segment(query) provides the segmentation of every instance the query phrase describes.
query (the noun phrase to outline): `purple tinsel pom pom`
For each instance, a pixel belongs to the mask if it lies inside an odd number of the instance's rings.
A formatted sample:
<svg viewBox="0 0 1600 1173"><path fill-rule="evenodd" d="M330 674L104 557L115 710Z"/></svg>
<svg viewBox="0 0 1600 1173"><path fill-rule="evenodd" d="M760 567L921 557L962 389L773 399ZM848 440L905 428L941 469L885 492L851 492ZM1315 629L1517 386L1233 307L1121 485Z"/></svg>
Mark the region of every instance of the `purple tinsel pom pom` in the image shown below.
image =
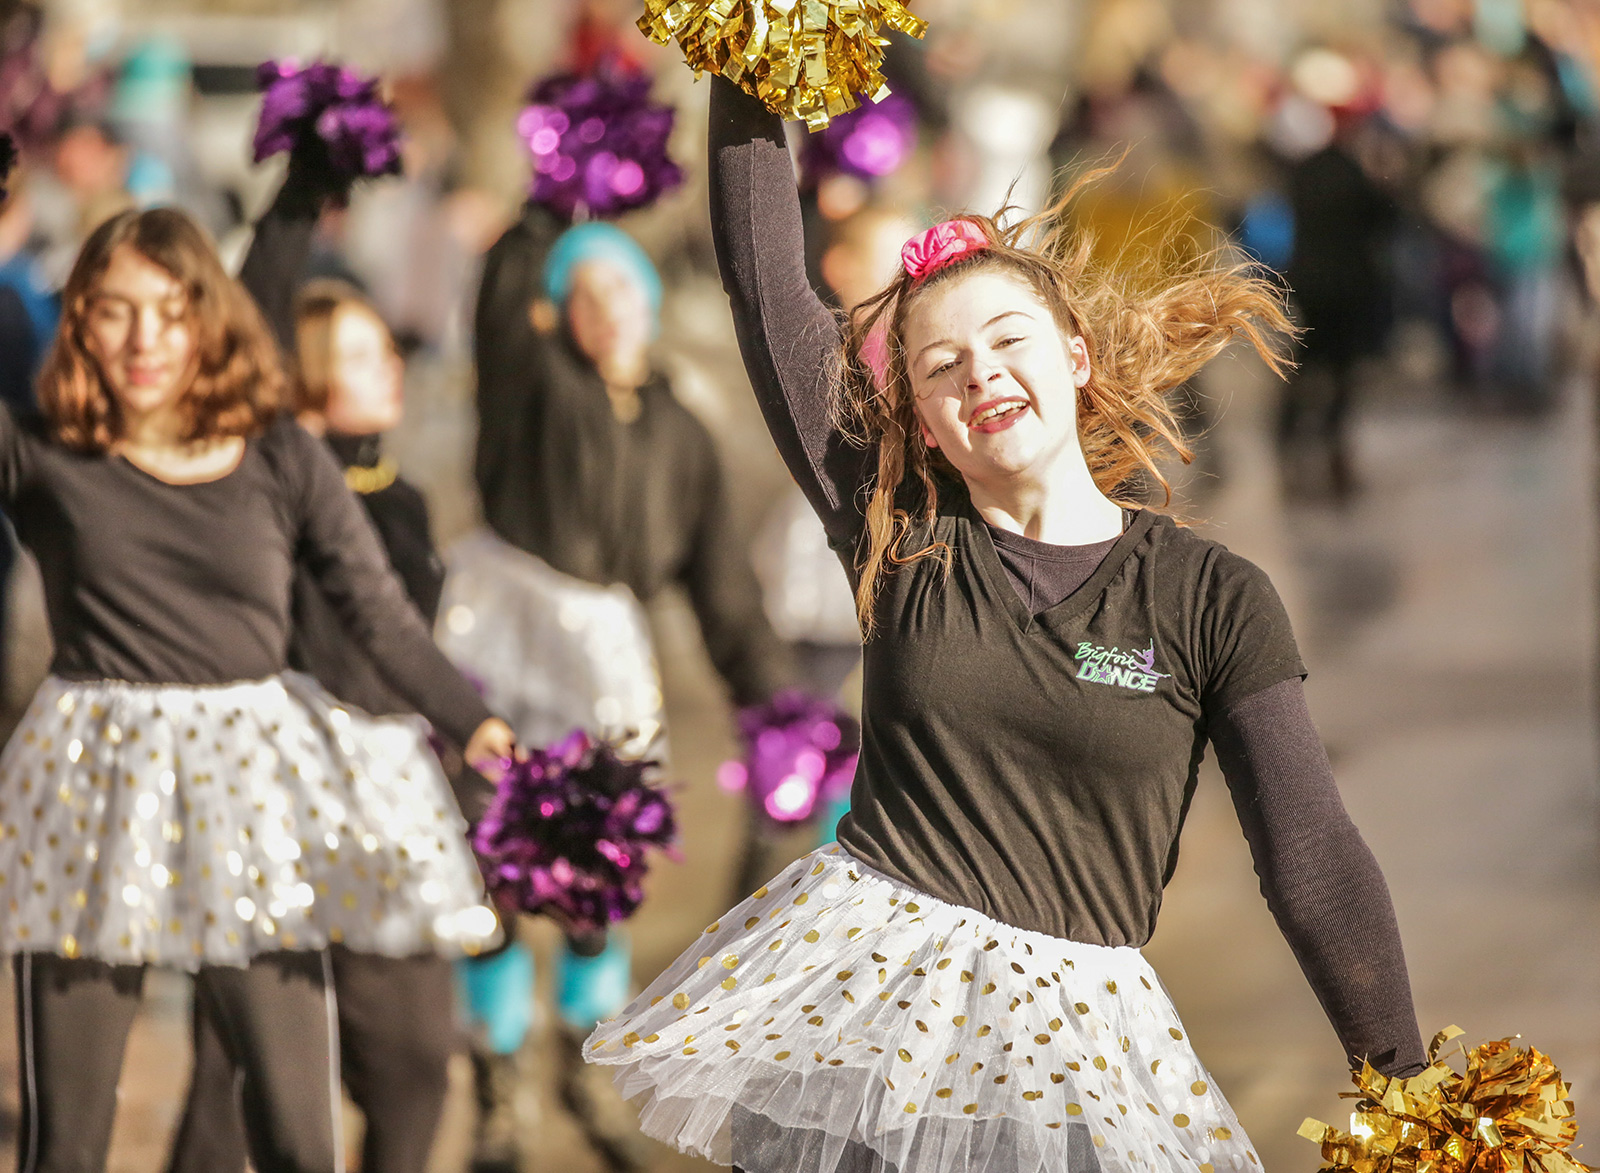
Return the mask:
<svg viewBox="0 0 1600 1173"><path fill-rule="evenodd" d="M630 916L642 902L647 851L671 846L675 833L675 814L666 793L648 782L656 763L621 758L608 746L578 731L544 750L533 750L526 761L511 764L501 779L493 802L472 833L472 844L481 859L490 893L528 913L555 912L574 929L597 929Z"/></svg>
<svg viewBox="0 0 1600 1173"><path fill-rule="evenodd" d="M254 138L254 159L258 163L276 153L299 151L310 168L319 172L337 190L360 178L401 173L400 131L392 110L379 94L379 80L324 61L302 66L286 61L269 61L258 67L257 81L264 94L260 119Z"/></svg>
<svg viewBox="0 0 1600 1173"><path fill-rule="evenodd" d="M860 739L859 724L834 702L795 691L784 691L762 704L741 709L738 719L746 750L744 761L725 761L718 771L718 780L725 790L745 792L756 809L775 824L793 824L807 821L831 800L847 792L854 778Z"/></svg>
<svg viewBox="0 0 1600 1173"><path fill-rule="evenodd" d="M915 106L904 94L893 92L877 103L865 103L853 110L833 118L825 129L807 136L804 163L807 174L815 181L834 173L848 174L869 183L881 179L899 169L915 149L917 142L917 118Z"/></svg>
<svg viewBox="0 0 1600 1173"><path fill-rule="evenodd" d="M612 218L628 210L646 206L683 181L682 170L668 158L666 149L676 115L672 107L649 101L650 77L607 61L590 74L558 74L536 84L517 121L517 130L533 157L533 173L528 197L571 222L582 208L592 218Z"/></svg>

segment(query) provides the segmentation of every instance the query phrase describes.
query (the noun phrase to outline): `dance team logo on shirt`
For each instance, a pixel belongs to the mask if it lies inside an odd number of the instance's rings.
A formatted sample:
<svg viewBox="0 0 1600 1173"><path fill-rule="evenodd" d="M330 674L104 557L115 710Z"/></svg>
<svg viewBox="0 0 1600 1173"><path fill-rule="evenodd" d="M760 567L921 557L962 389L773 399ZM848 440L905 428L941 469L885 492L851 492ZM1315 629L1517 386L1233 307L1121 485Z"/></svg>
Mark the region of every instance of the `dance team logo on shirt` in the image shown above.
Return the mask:
<svg viewBox="0 0 1600 1173"><path fill-rule="evenodd" d="M1075 657L1079 663L1077 679L1117 686L1146 693L1153 692L1161 679L1170 678L1170 674L1157 672L1154 667L1153 639L1150 647L1144 650L1123 651L1114 646L1109 649L1088 641L1081 642L1076 650Z"/></svg>

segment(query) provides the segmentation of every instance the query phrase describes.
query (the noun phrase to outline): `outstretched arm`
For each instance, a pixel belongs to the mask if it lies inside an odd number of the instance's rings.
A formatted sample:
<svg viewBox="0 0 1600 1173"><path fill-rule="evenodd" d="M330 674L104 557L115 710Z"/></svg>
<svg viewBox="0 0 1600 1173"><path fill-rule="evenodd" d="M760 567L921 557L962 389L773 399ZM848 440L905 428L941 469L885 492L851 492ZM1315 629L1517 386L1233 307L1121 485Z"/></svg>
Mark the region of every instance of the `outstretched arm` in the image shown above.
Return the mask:
<svg viewBox="0 0 1600 1173"><path fill-rule="evenodd" d="M833 424L831 407L840 365L841 335L837 318L816 295L806 276L801 211L781 120L721 77L713 79L710 106L711 213L719 267L728 294L745 366L771 434L790 471L821 518L834 546L852 545L862 524L856 498L868 466L868 452L849 444Z"/></svg>
<svg viewBox="0 0 1600 1173"><path fill-rule="evenodd" d="M1353 1063L1366 1060L1384 1074L1413 1074L1426 1064L1393 904L1378 864L1345 810L1324 748L1311 718L1298 676L1238 700L1213 722L1212 738L1269 907Z"/></svg>
<svg viewBox="0 0 1600 1173"><path fill-rule="evenodd" d="M705 435L699 461L703 471L703 502L691 541L684 582L711 661L728 686L735 705L744 706L769 700L778 690L797 684L791 654L772 628L764 609L762 590L750 562L748 536L734 523L721 470L710 437Z"/></svg>
<svg viewBox="0 0 1600 1173"><path fill-rule="evenodd" d="M393 569L367 514L345 484L342 472L325 445L292 424L273 438L285 449L280 459L293 480L299 535L297 557L307 566L352 638L369 655L391 688L456 744L469 747L474 734L492 716L479 695L435 646L430 632Z"/></svg>
<svg viewBox="0 0 1600 1173"><path fill-rule="evenodd" d="M327 192L306 180L303 171L291 161L286 178L272 204L258 222L238 278L257 303L285 355L295 354L294 301L308 264L316 228Z"/></svg>

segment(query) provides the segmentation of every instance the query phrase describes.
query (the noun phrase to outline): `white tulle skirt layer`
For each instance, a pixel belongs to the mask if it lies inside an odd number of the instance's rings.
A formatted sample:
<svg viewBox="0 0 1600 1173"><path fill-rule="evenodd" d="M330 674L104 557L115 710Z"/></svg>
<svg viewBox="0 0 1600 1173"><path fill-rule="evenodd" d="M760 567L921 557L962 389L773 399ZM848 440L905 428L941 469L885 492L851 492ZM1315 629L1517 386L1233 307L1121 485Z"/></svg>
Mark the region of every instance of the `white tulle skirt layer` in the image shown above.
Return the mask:
<svg viewBox="0 0 1600 1173"><path fill-rule="evenodd" d="M1234 1114L1193 1052L1168 996L1138 950L1087 945L1020 930L890 881L832 845L799 861L717 922L614 1021L599 1025L586 1046L590 1061L614 1066L621 1094L636 1101L646 1133L686 1151L754 1173L1068 1173L1170 1170L1259 1172L1259 1162Z"/></svg>
<svg viewBox="0 0 1600 1173"><path fill-rule="evenodd" d="M474 952L498 939L499 930L465 837L465 827L419 719L373 718L342 706L307 677L289 673L266 680L205 687L46 680L0 758L0 952L47 951L117 963L150 963L190 968L205 964L244 964L259 953L343 943L355 950L399 957L432 950L448 955Z"/></svg>
<svg viewBox="0 0 1600 1173"><path fill-rule="evenodd" d="M490 706L509 721L522 744L548 745L577 729L616 741L629 753L664 753L663 698L647 619L636 597L623 585L598 586L562 573L486 531L476 531L446 552L448 571L436 632L437 642L454 663L480 683Z"/></svg>

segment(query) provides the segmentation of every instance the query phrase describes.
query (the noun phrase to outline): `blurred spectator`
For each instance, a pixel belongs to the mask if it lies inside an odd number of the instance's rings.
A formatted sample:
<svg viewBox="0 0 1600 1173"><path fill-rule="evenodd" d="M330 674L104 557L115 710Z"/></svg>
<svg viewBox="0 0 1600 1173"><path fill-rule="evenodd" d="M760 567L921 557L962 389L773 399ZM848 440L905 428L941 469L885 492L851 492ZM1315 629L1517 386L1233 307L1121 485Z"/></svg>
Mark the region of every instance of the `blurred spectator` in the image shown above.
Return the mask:
<svg viewBox="0 0 1600 1173"><path fill-rule="evenodd" d="M12 177L12 193L0 207L0 398L12 413L25 416L36 412L34 378L55 333L60 307L59 296L46 284L32 249L32 200L21 174ZM9 524L0 519L0 701L7 695L10 638L9 595L18 549Z"/></svg>
<svg viewBox="0 0 1600 1173"><path fill-rule="evenodd" d="M42 240L40 259L48 282L57 287L63 284L81 243L95 226L133 204L126 187L129 169L129 153L120 136L103 119L88 118L71 120L57 139L51 154L52 167L33 175L35 228Z"/></svg>
<svg viewBox="0 0 1600 1173"><path fill-rule="evenodd" d="M191 64L185 46L168 37L153 37L136 44L123 61L111 101L109 118L130 149L127 183L133 200L143 206L171 203L185 208L216 236L232 225L226 200L206 182L195 159L189 114L192 99Z"/></svg>
<svg viewBox="0 0 1600 1173"><path fill-rule="evenodd" d="M1358 156L1358 137L1372 105L1356 64L1330 50L1312 50L1298 62L1296 81L1305 97L1329 107L1331 136L1325 145L1289 165L1286 187L1294 222L1294 242L1286 272L1303 334L1300 369L1283 388L1278 435L1285 476L1291 492L1326 492L1338 499L1348 498L1356 486L1347 425L1356 390L1355 379L1358 360L1381 352L1392 324L1391 284L1388 261L1398 210L1394 199L1370 177Z"/></svg>
<svg viewBox="0 0 1600 1173"><path fill-rule="evenodd" d="M60 308L59 297L42 272L35 249L32 195L21 175L13 179L13 193L0 208L0 398L14 413L29 414L35 409L33 379L54 334Z"/></svg>
<svg viewBox="0 0 1600 1173"><path fill-rule="evenodd" d="M1559 172L1553 161L1534 144L1514 141L1490 170L1487 237L1501 308L1494 367L1497 396L1504 407L1521 412L1539 412L1553 402L1552 356L1558 322L1560 279L1568 241Z"/></svg>

